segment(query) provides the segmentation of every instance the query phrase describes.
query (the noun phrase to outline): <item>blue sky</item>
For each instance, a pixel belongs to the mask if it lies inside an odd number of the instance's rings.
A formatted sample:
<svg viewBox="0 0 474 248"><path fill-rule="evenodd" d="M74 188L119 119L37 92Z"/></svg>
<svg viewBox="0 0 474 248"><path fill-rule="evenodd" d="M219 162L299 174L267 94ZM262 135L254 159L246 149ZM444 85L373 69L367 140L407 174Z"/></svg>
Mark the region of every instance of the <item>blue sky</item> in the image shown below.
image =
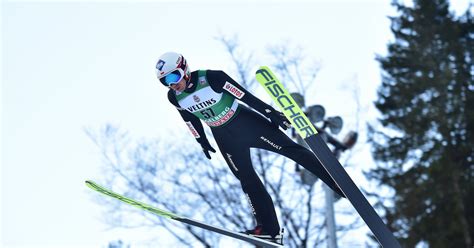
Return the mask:
<svg viewBox="0 0 474 248"><path fill-rule="evenodd" d="M322 62L322 67L317 79L318 91L308 104L323 103L329 113L343 115L349 126L354 124L355 107L343 99L351 99L353 87L360 87L363 120L373 118L376 114L371 104L375 97L376 88L380 82L380 69L374 60L375 54L384 54L387 43L391 38L387 16L394 13L389 1L372 0L360 1L301 1L296 3L287 1L249 3L251 1L171 2L77 1L2 1L2 48L1 185L1 221L0 244L5 247L104 247L109 240L123 238L130 243L136 237L128 232L105 230L99 219L101 208L92 202L83 181L89 178L100 178L101 161L99 152L83 131L84 127L97 128L108 122L118 124L136 137L169 137L169 130L188 132L185 125L165 98L166 89L159 84L154 75L154 66L159 55L170 50L184 54L193 69L222 69L234 74L232 64L223 46L214 39L220 32L229 35L238 34L243 49L253 53L258 63L266 64L266 46L287 41L304 49L308 57ZM455 0L453 8L459 12L467 7L469 0ZM364 149L360 160L367 163L368 150Z"/></svg>

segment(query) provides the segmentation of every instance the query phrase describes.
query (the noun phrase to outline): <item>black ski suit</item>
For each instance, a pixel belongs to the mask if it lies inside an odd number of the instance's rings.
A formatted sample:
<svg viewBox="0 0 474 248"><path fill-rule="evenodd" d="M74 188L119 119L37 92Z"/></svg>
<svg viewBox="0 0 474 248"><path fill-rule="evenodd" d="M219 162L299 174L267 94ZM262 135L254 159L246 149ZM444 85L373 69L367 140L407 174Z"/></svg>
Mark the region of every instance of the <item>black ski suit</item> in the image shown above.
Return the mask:
<svg viewBox="0 0 474 248"><path fill-rule="evenodd" d="M274 235L280 232L280 228L272 200L252 166L250 154L250 148L260 148L280 154L291 159L311 172L319 178L342 197L344 195L311 151L293 141L273 123L263 116L240 104L231 119L221 126L211 126L211 130L221 153L233 174L239 179L243 190L248 197L257 222L268 233ZM192 72L190 82L185 92L191 95L196 91L197 86L204 75L207 82L214 93L220 93L230 95L251 107L272 120L278 120L280 113L251 94L225 73L221 71L208 70L200 74L196 71ZM190 112L196 110L195 105L184 109L177 100L177 92L170 89L168 96L169 101L176 107L198 141L206 152L208 157L209 143L205 135L202 124L199 118ZM195 100L204 97L200 94L199 97L193 96Z"/></svg>

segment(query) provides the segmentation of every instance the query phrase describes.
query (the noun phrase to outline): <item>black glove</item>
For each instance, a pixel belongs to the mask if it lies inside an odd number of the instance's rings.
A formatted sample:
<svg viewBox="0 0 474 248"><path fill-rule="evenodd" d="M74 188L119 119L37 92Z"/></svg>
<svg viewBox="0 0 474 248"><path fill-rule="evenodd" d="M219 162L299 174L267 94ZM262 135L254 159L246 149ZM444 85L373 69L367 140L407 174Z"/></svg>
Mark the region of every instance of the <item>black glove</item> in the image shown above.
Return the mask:
<svg viewBox="0 0 474 248"><path fill-rule="evenodd" d="M203 142L201 143L200 143L203 150L203 151L208 159L211 159L211 156L209 152L210 151L214 153L217 151L207 142Z"/></svg>
<svg viewBox="0 0 474 248"><path fill-rule="evenodd" d="M266 113L266 115L271 121L273 125L277 128L280 126L285 130L286 130L291 127L291 123L289 121L283 113L278 111L269 109L265 109Z"/></svg>

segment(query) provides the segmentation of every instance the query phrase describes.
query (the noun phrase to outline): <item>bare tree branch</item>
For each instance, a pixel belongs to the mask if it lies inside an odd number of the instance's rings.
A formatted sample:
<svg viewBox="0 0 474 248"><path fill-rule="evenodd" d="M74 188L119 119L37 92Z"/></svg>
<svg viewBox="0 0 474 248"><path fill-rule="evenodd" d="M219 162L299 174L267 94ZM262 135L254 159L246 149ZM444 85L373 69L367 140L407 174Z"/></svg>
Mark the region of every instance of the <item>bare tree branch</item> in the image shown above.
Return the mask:
<svg viewBox="0 0 474 248"><path fill-rule="evenodd" d="M233 37L227 37L223 34L219 34L215 39L224 45L225 48L235 66L236 71L238 76L237 81L245 88L249 89L250 91L255 84L255 79L253 78L253 74L248 74L254 66L253 62L253 57L252 53L247 53L239 52L239 44L238 40L237 35L233 35Z"/></svg>

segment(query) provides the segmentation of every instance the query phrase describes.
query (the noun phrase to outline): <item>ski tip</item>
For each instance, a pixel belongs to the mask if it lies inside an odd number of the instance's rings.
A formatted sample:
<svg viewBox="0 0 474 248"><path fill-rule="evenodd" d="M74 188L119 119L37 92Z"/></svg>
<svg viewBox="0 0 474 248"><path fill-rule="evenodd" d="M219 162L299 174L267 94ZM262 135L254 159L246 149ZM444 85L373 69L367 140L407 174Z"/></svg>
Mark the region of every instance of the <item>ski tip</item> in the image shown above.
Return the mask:
<svg viewBox="0 0 474 248"><path fill-rule="evenodd" d="M99 191L102 187L93 181L91 180L86 180L85 183L87 187L96 191Z"/></svg>
<svg viewBox="0 0 474 248"><path fill-rule="evenodd" d="M256 74L262 73L262 71L267 71L270 69L266 66L260 66L256 72Z"/></svg>
<svg viewBox="0 0 474 248"><path fill-rule="evenodd" d="M95 184L93 181L89 180L85 180L86 187L87 186L90 188L92 188L93 184L94 186Z"/></svg>

